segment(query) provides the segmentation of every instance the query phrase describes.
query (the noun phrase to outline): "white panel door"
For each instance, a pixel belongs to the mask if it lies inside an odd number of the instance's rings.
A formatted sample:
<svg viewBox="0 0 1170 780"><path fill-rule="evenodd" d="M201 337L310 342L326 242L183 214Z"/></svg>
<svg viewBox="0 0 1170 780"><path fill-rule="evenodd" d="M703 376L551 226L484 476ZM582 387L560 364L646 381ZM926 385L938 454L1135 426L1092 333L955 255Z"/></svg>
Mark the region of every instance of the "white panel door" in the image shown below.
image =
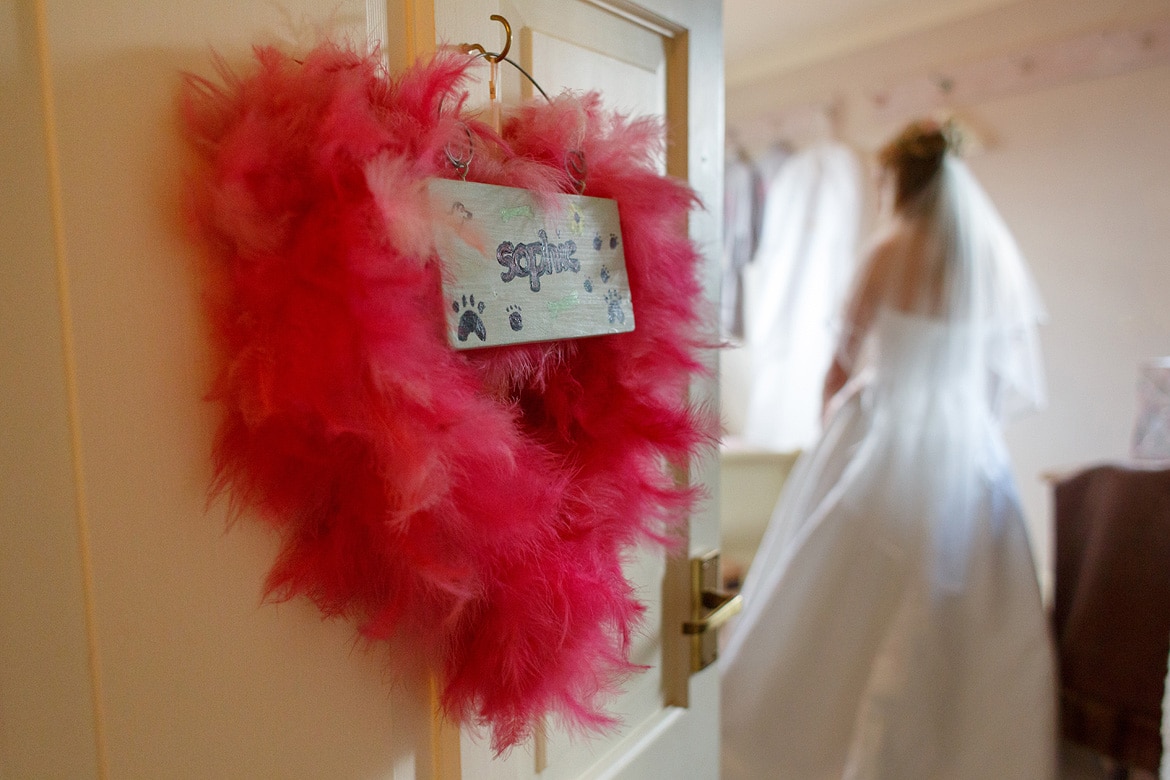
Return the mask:
<svg viewBox="0 0 1170 780"><path fill-rule="evenodd" d="M6 777L147 778L450 778L535 777L592 776L714 778L717 773L717 678L713 668L687 680L685 646L677 629L687 611L685 566L647 555L630 573L648 589L652 630L635 653L652 667L617 705L626 725L610 740L573 743L553 729L542 743L492 763L486 745L434 726L431 686L354 641L352 625L324 621L308 603L260 604L261 585L278 546L258 523L244 522L225 532L226 506L205 504L216 411L204 401L213 362L202 312L197 254L182 229L179 188L186 148L177 130L176 99L183 69L213 77L212 49L234 66L246 65L254 42L305 46L326 29L356 42L381 39L393 67L408 62L436 39L488 41L499 32L490 13L510 14L532 68L548 90L568 85L602 89L618 106L665 115L672 141L665 170L690 180L709 207L692 219L691 232L712 258L717 241L722 131L720 12L718 2L537 0L509 3L444 0L431 0L240 1L234 0L17 0L0 6L0 174L0 607L0 774ZM717 527L711 510L692 519L691 550L717 546ZM690 478L709 482L713 463L691 465Z"/></svg>
<svg viewBox="0 0 1170 780"><path fill-rule="evenodd" d="M488 17L497 12L509 20L514 34L510 58L520 63L551 96L566 88L601 91L607 107L626 113L664 116L669 142L663 170L691 182L708 208L693 215L689 229L707 257L704 272L711 301L717 289L715 263L721 200L722 100L721 10L719 2L563 0L435 0L435 35L441 43L481 43L490 51L502 50L502 27ZM689 643L680 631L690 607L689 568L682 556L670 561L661 553L645 550L627 570L648 607L644 631L633 647L631 659L650 668L632 679L611 709L623 722L618 732L604 738L576 739L549 722L543 734L501 759L493 759L485 734L463 733L458 739L459 768L450 765L448 777L481 780L615 777L632 778L715 778L718 774L718 677L714 667L689 677ZM718 547L718 517L712 501L691 517L689 545L693 555ZM505 104L534 95L527 81L504 62L499 68ZM688 478L705 484L715 493L712 462L689 464ZM706 381L693 389L700 396L712 396L715 390ZM487 99L481 85L479 101Z"/></svg>

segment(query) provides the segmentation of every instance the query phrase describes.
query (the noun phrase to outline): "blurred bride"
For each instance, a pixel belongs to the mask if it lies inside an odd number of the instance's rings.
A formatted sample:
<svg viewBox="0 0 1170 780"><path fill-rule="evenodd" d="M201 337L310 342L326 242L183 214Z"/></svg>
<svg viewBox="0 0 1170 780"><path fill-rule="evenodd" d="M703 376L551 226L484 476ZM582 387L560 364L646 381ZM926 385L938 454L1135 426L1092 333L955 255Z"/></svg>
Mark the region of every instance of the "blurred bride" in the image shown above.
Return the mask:
<svg viewBox="0 0 1170 780"><path fill-rule="evenodd" d="M1041 780L1054 776L1056 699L1052 651L1029 545L1000 425L1007 416L1042 403L1044 390L1035 326L1043 311L1026 266L999 215L962 161L949 148L950 131L926 123L911 125L880 154L894 196L890 224L875 240L844 313L836 356L825 380L826 428L819 442L801 457L783 493L744 585L745 607L723 651L723 779L948 778Z"/></svg>

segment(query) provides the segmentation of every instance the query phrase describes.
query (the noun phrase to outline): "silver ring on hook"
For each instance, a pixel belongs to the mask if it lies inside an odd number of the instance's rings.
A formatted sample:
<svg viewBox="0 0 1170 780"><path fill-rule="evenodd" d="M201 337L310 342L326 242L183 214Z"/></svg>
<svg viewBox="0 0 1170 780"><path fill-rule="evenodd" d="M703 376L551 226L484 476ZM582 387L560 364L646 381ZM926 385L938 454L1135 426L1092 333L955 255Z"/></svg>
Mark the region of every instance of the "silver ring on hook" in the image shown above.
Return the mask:
<svg viewBox="0 0 1170 780"><path fill-rule="evenodd" d="M577 190L578 194L583 194L585 187L585 180L587 173L587 167L585 155L583 151L579 149L576 149L566 152L565 165L566 171L575 185Z"/></svg>
<svg viewBox="0 0 1170 780"><path fill-rule="evenodd" d="M469 127L463 121L459 123L467 137L466 155L461 154L457 155L452 152L452 142L448 141L444 149L446 155L448 160L460 175L462 180L466 181L468 170L471 162L474 156L474 145L472 133Z"/></svg>

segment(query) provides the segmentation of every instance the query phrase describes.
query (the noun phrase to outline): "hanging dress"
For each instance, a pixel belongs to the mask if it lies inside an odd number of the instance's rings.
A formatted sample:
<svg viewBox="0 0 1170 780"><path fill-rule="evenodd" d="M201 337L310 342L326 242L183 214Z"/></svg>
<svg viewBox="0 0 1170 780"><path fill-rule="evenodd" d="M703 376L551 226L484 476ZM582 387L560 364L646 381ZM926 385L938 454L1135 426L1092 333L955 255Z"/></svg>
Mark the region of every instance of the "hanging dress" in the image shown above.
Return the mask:
<svg viewBox="0 0 1170 780"><path fill-rule="evenodd" d="M847 291L856 266L856 244L861 202L860 169L855 153L845 144L822 142L794 154L769 182L758 249L742 281L746 291L746 339L751 361L750 388L741 438L751 447L776 451L794 451L810 446L820 432L820 381L833 353L832 319Z"/></svg>
<svg viewBox="0 0 1170 780"><path fill-rule="evenodd" d="M744 339L744 291L743 282L746 269L754 254L757 236L757 191L759 187L759 175L751 161L744 154L736 152L727 159L724 176L723 242L721 256L721 279L720 326L721 336L726 339Z"/></svg>
<svg viewBox="0 0 1170 780"><path fill-rule="evenodd" d="M722 656L723 779L835 780L839 778L1040 780L1053 776L1056 749L1053 654L1020 505L1000 429L1000 416L1018 400L1038 401L1042 392L1033 326L1041 310L1020 257L992 207L960 162L948 158L936 204L913 226L901 225L881 244L869 269L885 264L888 271L863 306L854 305L841 337L853 380L835 399L835 409L818 443L801 457L791 475L744 583L745 610L732 626ZM945 245L945 270L916 260Z"/></svg>

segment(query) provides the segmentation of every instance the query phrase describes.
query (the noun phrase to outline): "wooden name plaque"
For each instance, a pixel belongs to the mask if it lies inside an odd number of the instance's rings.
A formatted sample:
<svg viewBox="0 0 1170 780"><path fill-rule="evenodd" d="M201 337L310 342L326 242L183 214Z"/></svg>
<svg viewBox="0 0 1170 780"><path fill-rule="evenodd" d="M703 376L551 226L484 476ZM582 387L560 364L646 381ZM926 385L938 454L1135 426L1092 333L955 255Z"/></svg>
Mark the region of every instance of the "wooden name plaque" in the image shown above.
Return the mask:
<svg viewBox="0 0 1170 780"><path fill-rule="evenodd" d="M569 195L536 196L529 190L436 178L427 184L433 209L441 216L433 223L436 249L447 269L443 285L449 341L457 350L625 332L634 329L634 315L630 299L617 204L615 200Z"/></svg>

